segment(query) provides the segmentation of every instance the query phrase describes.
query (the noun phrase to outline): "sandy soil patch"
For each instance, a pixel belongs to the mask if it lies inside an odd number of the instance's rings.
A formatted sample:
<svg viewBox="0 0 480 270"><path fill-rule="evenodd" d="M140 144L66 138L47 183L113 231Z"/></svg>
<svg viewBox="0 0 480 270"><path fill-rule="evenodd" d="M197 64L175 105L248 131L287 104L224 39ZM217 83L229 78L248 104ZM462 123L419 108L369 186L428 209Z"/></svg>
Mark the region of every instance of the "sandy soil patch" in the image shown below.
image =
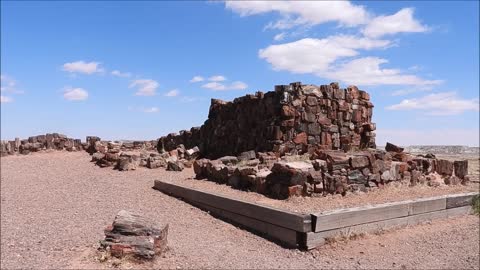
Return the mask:
<svg viewBox="0 0 480 270"><path fill-rule="evenodd" d="M92 269L112 267L112 262L99 262L95 256L95 246L103 236L103 229L111 223L116 213L122 209L133 211L152 219L170 222L169 251L153 262L141 265L119 262L115 263L115 267L128 268L260 268L304 269L319 268L437 268L452 269L479 268L479 221L477 216L467 216L455 219L439 221L387 233L381 236L371 235L361 239L344 243L338 243L308 252L285 249L258 236L212 217L207 213L179 200L152 189L154 179L164 179L172 181L193 176L192 172L188 170L180 173L157 170L140 169L136 171L120 172L109 169L102 169L89 162L90 158L85 152L71 153L58 152L1 158L1 269L31 268L54 269L77 268Z"/></svg>

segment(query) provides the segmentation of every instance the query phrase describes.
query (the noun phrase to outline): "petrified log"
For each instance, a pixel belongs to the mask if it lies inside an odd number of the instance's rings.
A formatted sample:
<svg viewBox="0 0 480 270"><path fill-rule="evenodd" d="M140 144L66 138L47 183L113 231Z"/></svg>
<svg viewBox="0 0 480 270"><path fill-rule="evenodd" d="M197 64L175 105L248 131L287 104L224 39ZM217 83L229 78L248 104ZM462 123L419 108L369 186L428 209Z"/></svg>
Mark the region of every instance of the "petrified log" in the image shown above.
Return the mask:
<svg viewBox="0 0 480 270"><path fill-rule="evenodd" d="M403 152L404 148L402 148L388 142L386 144L385 150L389 152L394 152L398 153Z"/></svg>
<svg viewBox="0 0 480 270"><path fill-rule="evenodd" d="M468 173L468 162L469 161L465 160L454 161L454 167L455 175L461 179L464 179L465 177Z"/></svg>
<svg viewBox="0 0 480 270"><path fill-rule="evenodd" d="M151 259L156 255L166 250L167 244L168 224L157 224L139 215L123 210L118 212L112 225L105 230L105 239L101 241L101 248L110 251L111 255L117 257L123 257L128 255L132 255L140 258Z"/></svg>

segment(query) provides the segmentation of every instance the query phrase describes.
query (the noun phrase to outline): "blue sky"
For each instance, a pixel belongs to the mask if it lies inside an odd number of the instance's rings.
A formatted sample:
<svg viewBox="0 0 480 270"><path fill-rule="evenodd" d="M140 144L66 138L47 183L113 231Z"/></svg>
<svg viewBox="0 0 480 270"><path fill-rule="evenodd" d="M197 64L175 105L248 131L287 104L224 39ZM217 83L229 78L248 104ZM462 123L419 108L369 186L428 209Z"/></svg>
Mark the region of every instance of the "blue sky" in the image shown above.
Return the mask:
<svg viewBox="0 0 480 270"><path fill-rule="evenodd" d="M420 144L448 144L479 145L479 2L409 1L326 2L256 2L252 1L216 2L183 1L179 2L66 2L2 2L1 7L1 136L3 140L57 131L84 140L86 135L97 135L106 139L155 139L168 133L201 125L206 119L211 98L230 99L259 90L270 92L275 84L285 84L295 81L322 85L337 80L343 88L353 83L370 93L375 106L373 119L377 124L377 144L384 144L386 140L403 145Z"/></svg>

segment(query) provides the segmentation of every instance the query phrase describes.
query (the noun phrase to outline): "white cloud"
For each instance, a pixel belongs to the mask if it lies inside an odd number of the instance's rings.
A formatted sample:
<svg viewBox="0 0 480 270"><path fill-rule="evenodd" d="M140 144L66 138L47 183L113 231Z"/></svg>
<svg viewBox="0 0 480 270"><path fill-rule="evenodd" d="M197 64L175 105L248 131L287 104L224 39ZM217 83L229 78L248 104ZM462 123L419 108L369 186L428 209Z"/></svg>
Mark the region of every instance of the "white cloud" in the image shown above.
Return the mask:
<svg viewBox="0 0 480 270"><path fill-rule="evenodd" d="M247 88L249 86L245 83L240 81L236 81L229 84L225 84L217 82L210 82L203 85L202 86L203 88L210 89L215 91L234 90L243 90Z"/></svg>
<svg viewBox="0 0 480 270"><path fill-rule="evenodd" d="M424 86L417 86L409 88L396 90L392 92L391 96L402 96L414 93L419 92L431 91L433 87L431 85L428 85Z"/></svg>
<svg viewBox="0 0 480 270"><path fill-rule="evenodd" d="M212 76L207 79L210 81L217 82L224 81L227 79L224 76L220 75L214 75L216 76Z"/></svg>
<svg viewBox="0 0 480 270"><path fill-rule="evenodd" d="M363 6L353 4L347 1L226 1L225 7L243 16L247 16L272 12L278 12L281 16L280 20L270 23L266 28L281 29L288 29L300 25L316 25L328 22L336 22L344 26L355 26L367 23L369 16L367 12Z"/></svg>
<svg viewBox="0 0 480 270"><path fill-rule="evenodd" d="M2 74L0 76L0 82L1 86L0 88L0 92L14 94L23 94L24 92L20 90L17 89L17 81L13 78L9 76Z"/></svg>
<svg viewBox="0 0 480 270"><path fill-rule="evenodd" d="M423 25L412 16L414 12L413 8L404 8L394 14L387 16L379 16L370 21L369 23L362 32L366 36L375 38L376 37L380 37L384 35L388 35L400 33L425 32L429 30L428 27Z"/></svg>
<svg viewBox="0 0 480 270"><path fill-rule="evenodd" d="M236 81L232 83L228 88L234 90L243 90L248 88L248 85L245 83L240 81Z"/></svg>
<svg viewBox="0 0 480 270"><path fill-rule="evenodd" d="M71 101L79 101L86 100L88 97L88 92L85 90L81 88L66 88L63 95L64 99Z"/></svg>
<svg viewBox="0 0 480 270"><path fill-rule="evenodd" d="M348 83L368 85L380 85L384 84L397 85L431 85L441 83L441 80L427 80L415 75L411 75L400 69L380 67L389 61L378 57L363 56L363 51L385 49L397 44L392 41L380 37L399 33L416 32L425 32L430 29L414 18L414 10L410 8L404 8L391 15L375 16L367 11L363 6L347 1L227 1L225 7L243 16L248 16L273 12L278 13L281 17L276 21L270 23L264 28L271 29L289 29L293 27L297 29L309 29L314 25L330 22L337 23L341 26L355 27L353 31L349 30L349 34L339 34L323 38L306 38L288 43L271 45L259 51L258 56L272 65L273 70L284 70L294 73L313 74L324 78L343 81ZM288 32L284 31L273 36L275 41L283 40L287 35L291 37L297 30L293 29ZM342 33L342 28L337 28L337 32ZM221 88L218 84L211 87Z"/></svg>
<svg viewBox="0 0 480 270"><path fill-rule="evenodd" d="M275 35L273 39L276 41L280 41L284 39L286 37L286 33L285 32L281 32L281 33Z"/></svg>
<svg viewBox="0 0 480 270"><path fill-rule="evenodd" d="M180 101L180 102L185 103L196 102L194 101L200 100L200 98L194 97L185 96L181 98Z"/></svg>
<svg viewBox="0 0 480 270"><path fill-rule="evenodd" d="M139 79L132 81L132 82L129 87L131 87L129 88L137 87L137 91L134 95L143 96L152 96L156 94L156 90L159 86L158 82L154 80L150 79Z"/></svg>
<svg viewBox="0 0 480 270"><path fill-rule="evenodd" d="M13 102L13 99L10 97L1 95L0 98L0 103L9 103Z"/></svg>
<svg viewBox="0 0 480 270"><path fill-rule="evenodd" d="M90 74L102 72L104 71L104 69L100 67L100 63L98 62L93 62L77 61L75 62L65 63L63 66L63 70L68 72L75 73L79 73Z"/></svg>
<svg viewBox="0 0 480 270"><path fill-rule="evenodd" d="M195 76L189 81L192 83L204 81L204 78L201 76Z"/></svg>
<svg viewBox="0 0 480 270"><path fill-rule="evenodd" d="M165 94L165 96L170 97L174 97L179 95L180 91L177 89L173 89L169 91Z"/></svg>
<svg viewBox="0 0 480 270"><path fill-rule="evenodd" d="M399 104L392 105L385 108L388 110L421 110L425 111L428 115L453 115L460 114L466 111L479 111L479 99L463 99L457 96L456 92L445 92L441 93L433 93L420 98L406 99L402 100Z"/></svg>
<svg viewBox="0 0 480 270"><path fill-rule="evenodd" d="M478 146L479 144L478 137L479 139L479 130L477 125L477 128L467 129L458 129L454 128L421 130L415 129L377 129L375 133L377 134L376 141L377 145L384 146L387 141L395 144L404 146L415 145L461 145Z"/></svg>
<svg viewBox="0 0 480 270"><path fill-rule="evenodd" d="M149 108L142 108L142 111L146 113L156 113L160 110L156 107L151 107Z"/></svg>
<svg viewBox="0 0 480 270"><path fill-rule="evenodd" d="M406 74L400 70L396 69L381 69L380 65L387 63L387 60L375 57L367 57L359 58L347 61L341 59L354 57L359 55L361 50L384 49L392 46L392 42L388 40L376 39L347 35L337 35L320 39L306 38L293 42L275 45L271 45L264 49L259 50L259 57L269 62L274 70L284 70L296 73L311 73L321 77L345 82L349 84L368 85L379 85L383 84L400 85L425 85L442 83L436 80L425 80L414 75Z"/></svg>
<svg viewBox="0 0 480 270"><path fill-rule="evenodd" d="M348 84L369 85L418 85L422 86L429 85L435 85L443 82L440 80L426 80L414 75L406 74L398 69L388 69L379 67L383 64L388 63L388 60L375 57L366 57L362 58L358 58L340 65L332 68L332 70L319 74L331 79L343 81Z"/></svg>
<svg viewBox="0 0 480 270"><path fill-rule="evenodd" d="M138 112L151 113L155 113L159 112L159 108L157 107L141 107L133 106L129 106L127 107L128 111L130 111L134 112L134 111Z"/></svg>
<svg viewBox="0 0 480 270"><path fill-rule="evenodd" d="M357 49L362 49L385 48L391 44L386 40L376 40L365 38L350 36L341 36L333 36L322 39L309 38L305 38L294 42L275 45L271 45L264 49L259 49L259 57L270 63L275 70L286 70L295 73L308 73L321 74L328 70L330 65L340 58L345 57L350 57L358 55Z"/></svg>
<svg viewBox="0 0 480 270"><path fill-rule="evenodd" d="M125 72L121 72L117 70L114 70L110 73L113 75L119 77L123 77L128 78L126 77L131 77L131 73Z"/></svg>
<svg viewBox="0 0 480 270"><path fill-rule="evenodd" d="M224 84L216 82L210 82L203 85L202 86L203 88L207 88L208 89L220 91L222 90L226 90L226 86Z"/></svg>

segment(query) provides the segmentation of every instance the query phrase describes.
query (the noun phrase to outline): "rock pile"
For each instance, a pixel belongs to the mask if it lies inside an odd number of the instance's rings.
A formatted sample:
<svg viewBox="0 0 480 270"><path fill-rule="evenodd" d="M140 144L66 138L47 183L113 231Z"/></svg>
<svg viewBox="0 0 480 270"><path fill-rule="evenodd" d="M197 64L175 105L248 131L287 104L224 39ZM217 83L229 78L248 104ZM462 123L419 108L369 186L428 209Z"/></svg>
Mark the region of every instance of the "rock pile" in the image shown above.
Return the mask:
<svg viewBox="0 0 480 270"><path fill-rule="evenodd" d="M80 139L75 139L69 138L63 134L55 133L48 133L45 135L32 136L27 139L20 140L19 138L15 138L15 140L11 141L0 141L0 155L4 156L16 154L28 154L31 152L37 152L50 149L53 150L79 151L84 149L84 145L82 143Z"/></svg>
<svg viewBox="0 0 480 270"><path fill-rule="evenodd" d="M198 157L200 153L198 146L191 149L186 149L182 144L175 149L168 152L162 152L160 153L156 151L156 145L150 141L127 144L120 142L111 142L101 141L99 137L91 136L86 138L87 144L86 149L93 156L91 161L102 167L112 167L121 171L135 170L139 167L146 167L151 169L162 168L173 171L181 171L186 167L191 167L194 159Z"/></svg>
<svg viewBox="0 0 480 270"><path fill-rule="evenodd" d="M234 156L244 151L253 150L257 152L268 152L272 151L283 155L287 153L295 154L312 153L317 149L328 150L341 150L346 151L370 148L375 148L375 124L371 122L373 105L367 92L360 90L355 86L350 86L345 89L340 88L337 82L319 86L311 85L306 85L296 82L289 85L275 85L275 91L265 93L259 92L255 94L237 98L232 102L228 102L212 99L208 118L202 127L181 131L179 135L173 133L159 139L158 148L168 150L175 149L180 143L190 148L198 146L205 157L214 159L224 156Z"/></svg>
<svg viewBox="0 0 480 270"><path fill-rule="evenodd" d="M122 209L116 216L112 225L105 230L105 239L100 242L101 248L105 250L115 257L122 257L132 255L144 259L153 259L155 255L159 254L165 250L167 246L168 224L157 224L139 215L128 212Z"/></svg>
<svg viewBox="0 0 480 270"><path fill-rule="evenodd" d="M344 195L349 191L367 191L374 188L382 187L386 184L393 182L398 182L412 186L419 184L435 185L446 184L465 184L468 180L468 161L450 161L442 159L437 159L431 154L414 156L404 152L403 149L392 144L388 143L385 151L377 149L368 148L361 151L345 152L338 150L316 150L313 154L297 155L287 155L280 158L274 152L257 154L253 151L243 152L238 157L232 156L226 156L215 160L201 159L195 161L193 165L197 179L206 179L231 186L235 188L258 192L274 198L283 199L296 195L310 196L315 193Z"/></svg>

